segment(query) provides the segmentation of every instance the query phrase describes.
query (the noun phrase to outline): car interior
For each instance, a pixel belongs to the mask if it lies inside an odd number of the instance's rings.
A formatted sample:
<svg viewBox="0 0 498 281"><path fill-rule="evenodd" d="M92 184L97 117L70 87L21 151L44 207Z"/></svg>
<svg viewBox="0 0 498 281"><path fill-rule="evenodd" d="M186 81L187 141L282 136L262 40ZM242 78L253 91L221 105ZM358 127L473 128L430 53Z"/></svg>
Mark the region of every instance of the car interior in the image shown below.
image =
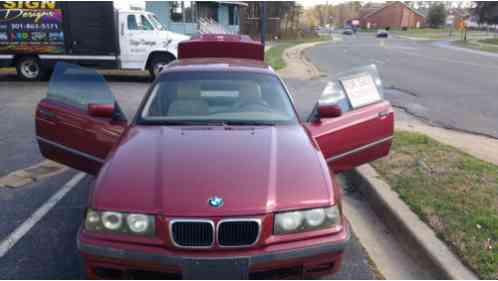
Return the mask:
<svg viewBox="0 0 498 281"><path fill-rule="evenodd" d="M288 114L284 102L280 92L275 92L275 86L270 85L270 83L260 83L253 81L232 81L210 80L186 80L188 81L165 82L159 84L150 106L148 116L153 117L160 117L169 116L173 117L186 116L205 116L223 113L252 112L258 112L281 113Z"/></svg>

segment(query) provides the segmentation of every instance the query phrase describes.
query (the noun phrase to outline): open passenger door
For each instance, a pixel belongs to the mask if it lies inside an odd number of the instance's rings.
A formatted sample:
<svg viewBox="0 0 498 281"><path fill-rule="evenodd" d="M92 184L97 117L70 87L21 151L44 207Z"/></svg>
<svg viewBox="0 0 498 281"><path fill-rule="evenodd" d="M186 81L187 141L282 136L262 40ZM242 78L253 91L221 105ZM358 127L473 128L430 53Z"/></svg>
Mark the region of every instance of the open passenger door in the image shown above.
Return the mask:
<svg viewBox="0 0 498 281"><path fill-rule="evenodd" d="M339 75L339 80L328 84L314 110L307 126L311 134L317 142L324 156L332 170L337 173L346 171L360 165L380 158L388 154L392 143L394 122L394 114L390 103L383 99L382 84L375 65L365 67L359 68L353 71Z"/></svg>
<svg viewBox="0 0 498 281"><path fill-rule="evenodd" d="M38 142L40 151L44 157L90 174L97 174L110 151L118 141L127 125L126 119L102 76L92 69L87 69L74 65L58 63L50 81L47 96L37 106L35 118L36 137Z"/></svg>

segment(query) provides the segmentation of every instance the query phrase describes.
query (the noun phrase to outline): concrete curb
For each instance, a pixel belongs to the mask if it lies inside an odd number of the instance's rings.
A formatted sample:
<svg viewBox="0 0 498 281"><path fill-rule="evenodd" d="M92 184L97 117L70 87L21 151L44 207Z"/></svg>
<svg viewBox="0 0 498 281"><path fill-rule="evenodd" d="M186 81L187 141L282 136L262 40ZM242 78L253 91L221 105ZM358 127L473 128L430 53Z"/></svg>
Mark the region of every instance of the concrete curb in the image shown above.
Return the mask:
<svg viewBox="0 0 498 281"><path fill-rule="evenodd" d="M448 247L445 243L438 239L433 230L422 221L418 217L399 197L397 193L391 189L391 187L381 179L381 177L370 165L366 164L350 172L345 175L348 181L364 195L376 214L402 243L400 243L409 254L424 267L432 272L436 276L441 279L470 280L478 280L479 278L463 264L460 260Z"/></svg>
<svg viewBox="0 0 498 281"><path fill-rule="evenodd" d="M277 71L281 77L286 78L305 80L311 80L316 79L322 76L322 74L318 68L308 60L304 54L304 51L309 48L322 44L330 43L336 41L332 39L333 40L320 41L316 42L306 43L300 44L287 49L283 53L283 58L286 64L286 67Z"/></svg>

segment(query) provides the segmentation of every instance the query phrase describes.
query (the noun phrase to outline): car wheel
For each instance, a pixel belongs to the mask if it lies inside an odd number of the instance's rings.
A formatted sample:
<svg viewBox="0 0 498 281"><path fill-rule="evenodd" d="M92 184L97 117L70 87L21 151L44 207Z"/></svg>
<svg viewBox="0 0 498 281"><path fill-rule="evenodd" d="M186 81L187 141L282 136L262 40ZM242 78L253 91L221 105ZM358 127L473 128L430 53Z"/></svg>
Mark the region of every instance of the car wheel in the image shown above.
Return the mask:
<svg viewBox="0 0 498 281"><path fill-rule="evenodd" d="M33 81L40 80L44 73L43 69L39 61L36 57L32 56L27 56L19 59L16 64L17 76L22 80L29 81Z"/></svg>
<svg viewBox="0 0 498 281"><path fill-rule="evenodd" d="M152 77L152 79L155 79L166 65L175 59L173 57L166 55L157 55L153 57L149 66L149 70L150 74Z"/></svg>

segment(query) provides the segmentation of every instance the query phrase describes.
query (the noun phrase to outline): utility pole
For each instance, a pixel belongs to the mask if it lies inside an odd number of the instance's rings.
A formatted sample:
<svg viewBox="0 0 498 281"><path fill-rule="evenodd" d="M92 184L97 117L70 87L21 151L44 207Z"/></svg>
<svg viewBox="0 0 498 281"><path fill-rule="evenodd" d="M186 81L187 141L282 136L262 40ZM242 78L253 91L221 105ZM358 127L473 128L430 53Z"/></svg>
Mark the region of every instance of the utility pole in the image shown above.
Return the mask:
<svg viewBox="0 0 498 281"><path fill-rule="evenodd" d="M329 23L329 1L327 0L325 6L325 11L326 9L325 14L326 12L325 17L325 19L323 19L324 25L326 25L326 27Z"/></svg>
<svg viewBox="0 0 498 281"><path fill-rule="evenodd" d="M260 3L260 28L261 42L264 47L266 43L267 23L267 3L268 2L264 1Z"/></svg>

